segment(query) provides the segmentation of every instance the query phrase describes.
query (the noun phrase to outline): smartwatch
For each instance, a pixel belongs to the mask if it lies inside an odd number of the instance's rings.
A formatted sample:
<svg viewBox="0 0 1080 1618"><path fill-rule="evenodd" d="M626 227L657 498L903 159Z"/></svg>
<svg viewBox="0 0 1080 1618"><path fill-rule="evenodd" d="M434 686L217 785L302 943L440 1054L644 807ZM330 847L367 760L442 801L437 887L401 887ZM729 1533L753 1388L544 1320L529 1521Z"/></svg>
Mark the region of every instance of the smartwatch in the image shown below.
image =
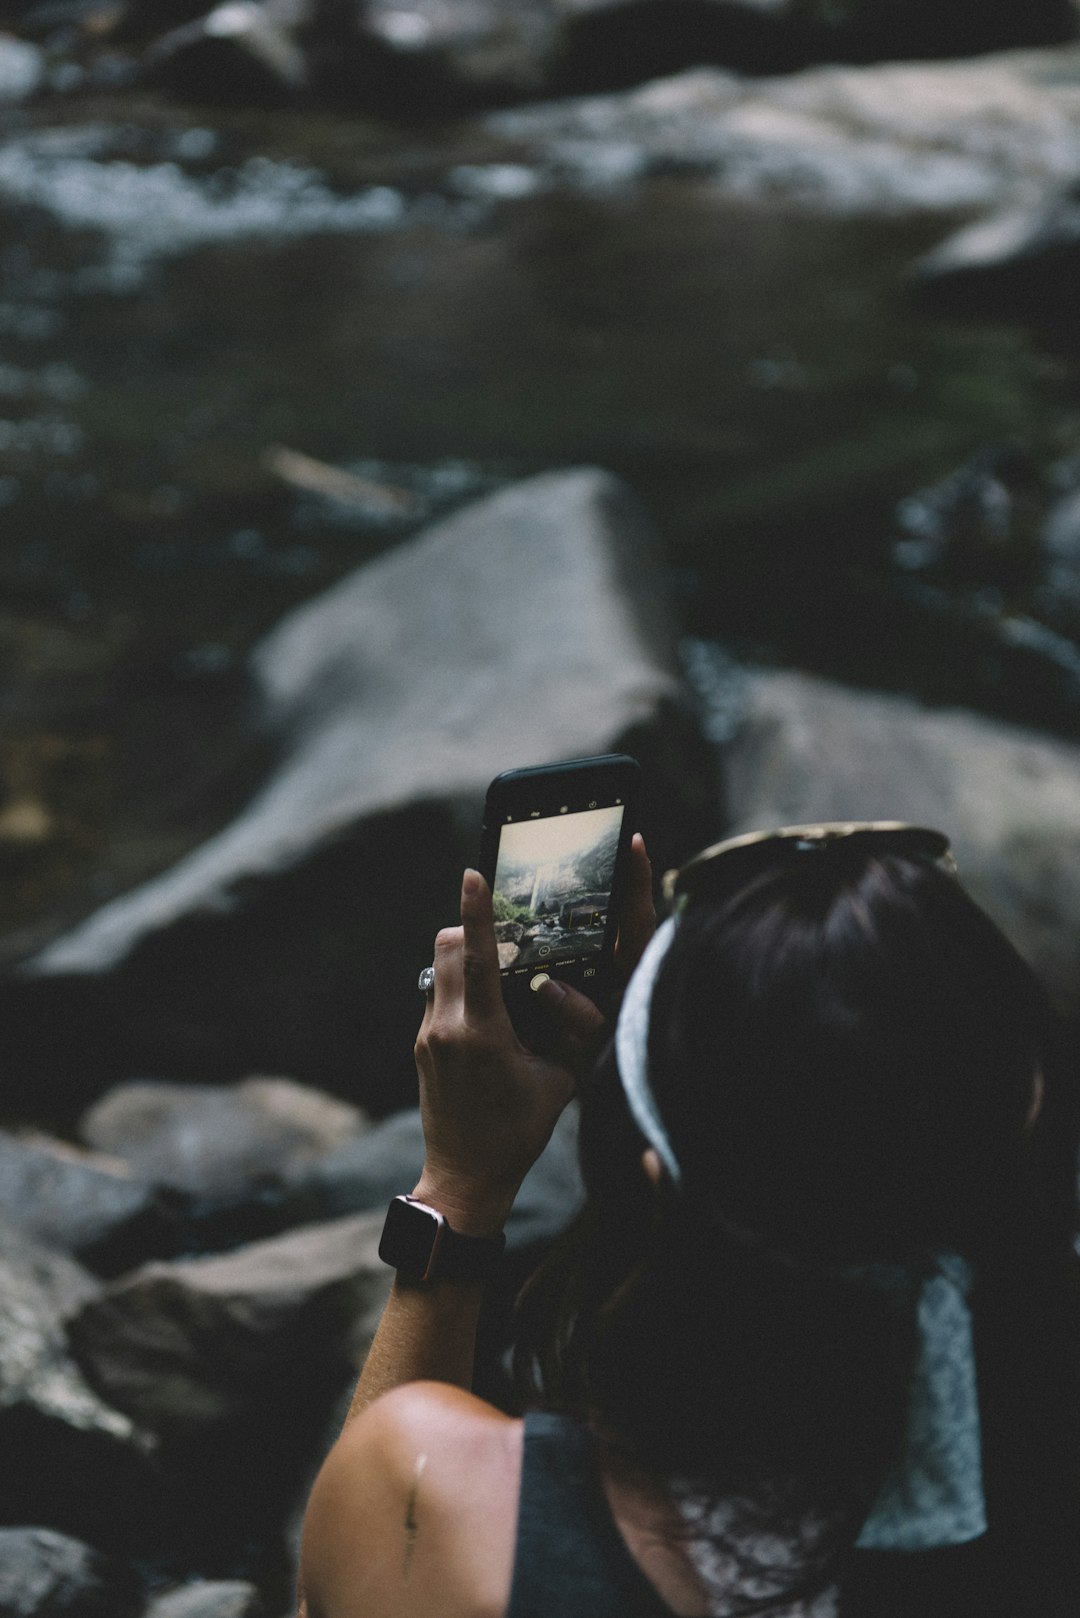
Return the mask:
<svg viewBox="0 0 1080 1618"><path fill-rule="evenodd" d="M378 1250L383 1261L400 1272L405 1279L425 1282L438 1280L483 1281L493 1272L505 1248L505 1234L486 1237L469 1237L453 1231L444 1216L431 1207L407 1195L394 1197L389 1206Z"/></svg>

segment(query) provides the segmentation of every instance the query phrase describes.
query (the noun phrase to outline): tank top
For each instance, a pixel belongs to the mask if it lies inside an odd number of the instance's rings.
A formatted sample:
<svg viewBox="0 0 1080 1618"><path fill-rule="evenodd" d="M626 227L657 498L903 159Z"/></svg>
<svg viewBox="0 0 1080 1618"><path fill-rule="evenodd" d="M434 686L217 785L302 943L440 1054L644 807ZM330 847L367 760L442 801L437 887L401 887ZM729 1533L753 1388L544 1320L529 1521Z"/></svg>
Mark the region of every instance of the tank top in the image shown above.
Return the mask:
<svg viewBox="0 0 1080 1618"><path fill-rule="evenodd" d="M524 1419L523 1459L514 1565L506 1618L676 1618L632 1556L611 1513L587 1427L567 1416L548 1412L528 1412ZM1005 1565L986 1563L984 1541L916 1556L862 1551L853 1559L857 1573L841 1610L867 1618L957 1618L977 1613L980 1618L1052 1618L1075 1611L1033 1588L1028 1578L1017 1591Z"/></svg>
<svg viewBox="0 0 1080 1618"><path fill-rule="evenodd" d="M524 1417L524 1448L515 1556L507 1618L673 1618L672 1612L632 1557L611 1514L586 1428L566 1416L532 1411Z"/></svg>

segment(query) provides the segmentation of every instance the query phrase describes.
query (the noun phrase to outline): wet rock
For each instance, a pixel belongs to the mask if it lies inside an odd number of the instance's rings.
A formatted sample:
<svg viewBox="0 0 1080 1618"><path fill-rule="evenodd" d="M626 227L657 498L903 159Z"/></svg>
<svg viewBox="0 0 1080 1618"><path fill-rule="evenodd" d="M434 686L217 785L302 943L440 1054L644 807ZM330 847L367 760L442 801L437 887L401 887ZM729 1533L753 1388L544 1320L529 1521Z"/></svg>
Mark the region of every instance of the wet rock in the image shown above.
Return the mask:
<svg viewBox="0 0 1080 1618"><path fill-rule="evenodd" d="M906 497L896 509L897 524L903 535L893 549L898 564L909 572L934 571L954 585L1003 586L1029 582L1037 569L1040 551L1039 530L1043 502L1040 475L1029 452L1020 444L1010 442L989 446L934 485Z"/></svg>
<svg viewBox="0 0 1080 1618"><path fill-rule="evenodd" d="M145 1618L262 1618L265 1609L257 1589L246 1581L231 1580L227 1581L199 1581L178 1587L157 1596L146 1609Z"/></svg>
<svg viewBox="0 0 1080 1618"><path fill-rule="evenodd" d="M177 1251L180 1230L178 1212L144 1180L136 1177L121 1159L88 1152L40 1134L16 1136L0 1132L0 1216L47 1245L67 1251L99 1275L113 1276L147 1259Z"/></svg>
<svg viewBox="0 0 1080 1618"><path fill-rule="evenodd" d="M25 1233L5 1224L0 1225L0 1455L0 1524L39 1523L108 1547L139 1545L152 1535L154 1514L160 1498L146 1442L128 1417L106 1403L89 1385L70 1356L66 1336L67 1321L98 1296L98 1283L69 1258L33 1242Z"/></svg>
<svg viewBox="0 0 1080 1618"><path fill-rule="evenodd" d="M407 116L428 115L446 105L465 105L534 96L547 86L558 36L556 11L549 0L412 0L369 0L360 10L360 39L376 48L383 75L382 96L393 101L398 112Z"/></svg>
<svg viewBox="0 0 1080 1618"><path fill-rule="evenodd" d="M150 83L191 100L202 102L281 102L294 97L307 86L307 65L303 51L268 6L253 0L225 0L206 15L163 36L144 54L142 75Z"/></svg>
<svg viewBox="0 0 1080 1618"><path fill-rule="evenodd" d="M210 1200L235 1194L240 1189L293 1176L361 1131L366 1119L356 1107L285 1079L253 1078L229 1088L158 1082L128 1083L108 1092L81 1120L80 1131L89 1145L126 1162L141 1181L189 1193L193 1197Z"/></svg>
<svg viewBox="0 0 1080 1618"><path fill-rule="evenodd" d="M62 1081L64 1101L127 1071L221 1077L259 1070L286 1072L355 1097L377 1115L408 1105L416 1097L411 1047L422 1006L415 983L438 928L457 913L459 870L475 860L484 789L494 775L513 764L625 748L642 760L647 781L641 820L659 864L700 843L716 827L713 764L685 696L649 524L627 490L607 473L588 469L539 476L461 510L293 613L255 649L251 662L266 731L279 752L279 766L237 820L174 869L106 907L0 988L2 1037L16 1045L4 1068L31 1091L38 1114Z"/></svg>
<svg viewBox="0 0 1080 1618"><path fill-rule="evenodd" d="M832 819L899 819L936 826L951 835L963 884L1005 930L1068 1013L1080 1011L1080 751L1074 746L964 712L927 710L904 698L866 694L800 674L761 672L749 679L744 727L730 749L725 772L732 833L780 824Z"/></svg>
<svg viewBox="0 0 1080 1618"><path fill-rule="evenodd" d="M148 1265L88 1300L70 1324L69 1336L92 1381L122 1410L175 1447L208 1445L227 1436L239 1468L244 1459L238 1433L249 1432L269 1478L281 1449L319 1429L312 1414L322 1400L336 1396L342 1382L368 1345L388 1290L390 1274L376 1255L385 1209L302 1229L219 1256Z"/></svg>
<svg viewBox="0 0 1080 1618"><path fill-rule="evenodd" d="M136 1578L125 1566L109 1559L82 1542L48 1529L35 1527L0 1528L0 1612L7 1618L102 1618L132 1618L142 1610L142 1597Z"/></svg>
<svg viewBox="0 0 1080 1618"><path fill-rule="evenodd" d="M963 228L918 261L912 271L913 286L926 300L971 312L985 310L1019 319L1075 317L1075 299L1071 296L1080 260L1080 193L1074 188L1034 206L1007 210Z"/></svg>
<svg viewBox="0 0 1080 1618"><path fill-rule="evenodd" d="M31 43L0 33L0 106L13 104L28 99L44 82L44 59L41 52Z"/></svg>
<svg viewBox="0 0 1080 1618"><path fill-rule="evenodd" d="M1040 203L1047 184L1067 184L1080 169L1080 47L1067 45L1054 50L1003 53L978 59L933 63L907 62L871 67L820 66L782 77L747 79L717 68L696 69L617 94L583 97L490 113L484 121L491 133L515 141L522 157L549 183L597 189L623 186L651 174L699 172L730 196L794 203L832 213L891 213Z"/></svg>

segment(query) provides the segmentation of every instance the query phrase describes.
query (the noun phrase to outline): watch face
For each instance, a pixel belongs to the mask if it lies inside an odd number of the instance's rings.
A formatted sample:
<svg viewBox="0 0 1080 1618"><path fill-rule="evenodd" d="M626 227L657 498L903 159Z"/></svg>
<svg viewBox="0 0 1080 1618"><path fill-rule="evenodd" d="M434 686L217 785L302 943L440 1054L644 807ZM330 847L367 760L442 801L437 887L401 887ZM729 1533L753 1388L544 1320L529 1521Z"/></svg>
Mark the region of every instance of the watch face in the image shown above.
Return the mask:
<svg viewBox="0 0 1080 1618"><path fill-rule="evenodd" d="M398 1196L390 1203L379 1248L379 1256L383 1261L407 1275L423 1279L427 1277L438 1247L445 1221L438 1213L422 1204Z"/></svg>

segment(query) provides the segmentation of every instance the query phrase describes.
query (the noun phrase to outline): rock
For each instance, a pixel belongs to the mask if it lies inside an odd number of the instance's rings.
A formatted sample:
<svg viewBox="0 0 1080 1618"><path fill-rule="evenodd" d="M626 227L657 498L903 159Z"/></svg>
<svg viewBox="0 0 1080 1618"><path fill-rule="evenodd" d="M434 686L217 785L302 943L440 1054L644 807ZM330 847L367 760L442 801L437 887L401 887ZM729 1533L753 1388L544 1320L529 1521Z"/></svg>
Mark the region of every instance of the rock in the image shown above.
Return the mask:
<svg viewBox="0 0 1080 1618"><path fill-rule="evenodd" d="M321 1159L294 1184L289 1204L294 1217L331 1219L366 1209L384 1211L392 1196L411 1190L418 1180L423 1161L423 1136L418 1109L409 1109L389 1117ZM546 1149L524 1181L507 1224L507 1249L514 1253L549 1241L561 1232L580 1204L582 1192L577 1160L577 1108L572 1104L563 1114Z"/></svg>
<svg viewBox="0 0 1080 1618"><path fill-rule="evenodd" d="M377 46L384 76L381 91L399 114L429 116L434 109L534 96L546 87L558 38L556 12L548 0L414 0L367 0L360 13L360 38Z"/></svg>
<svg viewBox="0 0 1080 1618"><path fill-rule="evenodd" d="M0 33L0 106L13 104L28 99L44 82L44 59L40 49L29 43Z"/></svg>
<svg viewBox="0 0 1080 1618"><path fill-rule="evenodd" d="M1017 319L1045 319L1073 313L1074 301L1070 294L1080 262L1080 191L1074 188L1034 205L1005 210L961 229L915 263L911 276L916 292L937 305L955 307L968 313L985 311Z"/></svg>
<svg viewBox="0 0 1080 1618"><path fill-rule="evenodd" d="M130 1071L215 1080L269 1068L356 1097L376 1115L410 1105L416 1096L411 1048L422 1007L415 980L439 927L456 914L460 870L476 858L483 794L491 777L514 764L620 749L639 757L647 780L641 820L658 867L699 844L716 829L713 763L685 696L649 523L625 488L604 472L589 469L539 476L464 508L294 612L256 647L251 664L268 735L279 750L279 766L238 819L170 871L107 906L0 985L0 1026L11 1107L23 1092L38 1111L86 1097Z"/></svg>
<svg viewBox="0 0 1080 1618"><path fill-rule="evenodd" d="M182 1538L187 1551L173 1560L212 1578L224 1567L241 1576L253 1576L252 1547L276 1545L303 1478L310 1474L331 1413L351 1385L370 1341L389 1288L390 1273L376 1255L385 1210L298 1230L221 1256L149 1265L118 1281L87 1305L70 1324L69 1337L90 1381L132 1417L160 1435L162 1463L184 1507L171 1526L174 1544Z"/></svg>
<svg viewBox="0 0 1080 1618"><path fill-rule="evenodd" d="M206 15L163 36L145 53L142 72L148 82L196 102L277 102L292 99L307 86L307 66L303 51L268 6L253 0L225 0Z"/></svg>
<svg viewBox="0 0 1080 1618"><path fill-rule="evenodd" d="M84 1543L48 1529L35 1527L0 1528L0 1611L4 1618L101 1618L132 1618L143 1609L138 1581L126 1567L105 1557Z"/></svg>
<svg viewBox="0 0 1080 1618"><path fill-rule="evenodd" d="M157 1082L128 1083L105 1094L81 1120L80 1130L88 1145L125 1161L140 1180L209 1200L235 1196L239 1191L291 1177L364 1129L364 1114L351 1105L285 1079L251 1078L235 1086L219 1087Z"/></svg>
<svg viewBox="0 0 1080 1618"><path fill-rule="evenodd" d="M147 1607L144 1618L260 1618L265 1610L258 1590L244 1580L198 1581L177 1587L157 1596Z"/></svg>
<svg viewBox="0 0 1080 1618"><path fill-rule="evenodd" d="M897 522L904 536L894 547L894 557L903 568L915 572L931 569L954 584L1013 586L1029 582L1036 572L1040 555L1039 531L1042 503L1039 474L1030 454L1018 443L991 445L934 485L905 498L897 508Z"/></svg>
<svg viewBox="0 0 1080 1618"><path fill-rule="evenodd" d="M28 1232L42 1243L69 1252L97 1274L112 1276L154 1256L164 1256L179 1250L179 1219L177 1210L117 1158L87 1152L40 1134L16 1136L0 1131L0 1217Z"/></svg>
<svg viewBox="0 0 1080 1618"><path fill-rule="evenodd" d="M107 1404L88 1384L69 1354L65 1326L72 1315L96 1299L99 1284L69 1258L39 1245L13 1227L0 1224L0 1453L5 1458L0 1474L0 1524L35 1523L79 1536L105 1547L136 1546L152 1537L160 1494L146 1441L129 1418Z"/></svg>
<svg viewBox="0 0 1080 1618"><path fill-rule="evenodd" d="M717 68L699 68L618 94L584 97L489 113L483 122L492 135L515 141L521 160L530 164L545 183L594 189L624 186L651 174L699 172L728 196L789 203L837 214L878 214L1039 204L1048 185L1069 184L1080 169L1080 46L1068 45L1052 50L1002 53L972 60L862 67L822 66L781 77L745 79Z"/></svg>
<svg viewBox="0 0 1080 1618"><path fill-rule="evenodd" d="M951 836L964 887L984 906L1032 964L1066 1013L1080 1012L1080 751L1071 745L964 712L926 710L906 698L866 694L796 673L758 672L749 682L744 726L729 752L724 773L733 833L782 824L831 819L900 819L939 827Z"/></svg>
<svg viewBox="0 0 1080 1618"><path fill-rule="evenodd" d="M389 1288L389 1272L376 1255L385 1209L304 1228L218 1256L147 1265L88 1300L70 1324L69 1335L83 1366L117 1407L174 1446L202 1444L249 1427L261 1434L264 1463L281 1445L313 1430L311 1411L331 1386L335 1396L342 1379L366 1349Z"/></svg>

